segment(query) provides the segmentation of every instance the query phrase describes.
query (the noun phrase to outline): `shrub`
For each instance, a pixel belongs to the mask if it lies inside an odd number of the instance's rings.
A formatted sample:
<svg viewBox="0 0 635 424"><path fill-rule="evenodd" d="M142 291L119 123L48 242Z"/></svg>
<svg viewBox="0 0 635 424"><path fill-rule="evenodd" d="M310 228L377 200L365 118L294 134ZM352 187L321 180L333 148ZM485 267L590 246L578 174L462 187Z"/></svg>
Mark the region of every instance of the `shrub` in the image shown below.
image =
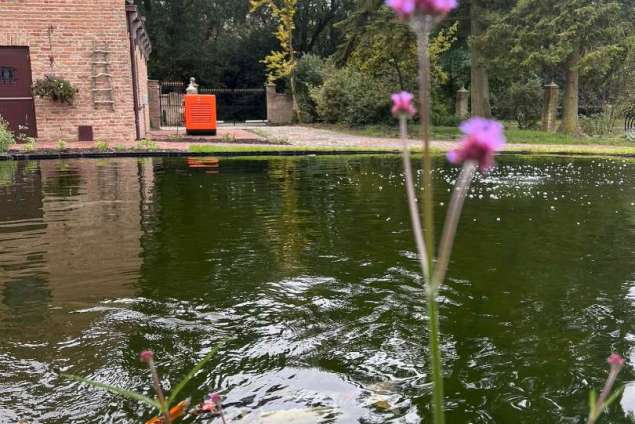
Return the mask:
<svg viewBox="0 0 635 424"><path fill-rule="evenodd" d="M519 129L529 129L536 128L542 117L543 97L543 92L542 81L535 77L523 82L513 82L508 89L499 96L498 101L498 111L502 118L511 119L517 121Z"/></svg>
<svg viewBox="0 0 635 424"><path fill-rule="evenodd" d="M8 121L7 123L2 116L0 116L0 153L6 152L9 148L10 145L15 144L15 138L13 134L9 129Z"/></svg>
<svg viewBox="0 0 635 424"><path fill-rule="evenodd" d="M588 115L581 115L579 118L579 124L582 131L585 135L592 136L612 135L616 121L615 117L609 110L598 114Z"/></svg>
<svg viewBox="0 0 635 424"><path fill-rule="evenodd" d="M105 141L101 140L97 140L96 143L96 149L100 152L106 152L110 150L110 148L109 144Z"/></svg>
<svg viewBox="0 0 635 424"><path fill-rule="evenodd" d="M47 75L44 79L40 79L36 81L33 87L34 95L44 98L50 98L51 100L72 105L75 97L78 91L69 81L55 77L56 76Z"/></svg>
<svg viewBox="0 0 635 424"><path fill-rule="evenodd" d="M323 84L324 76L324 72L326 65L325 60L316 55L310 54L305 54L298 62L296 72L296 93L302 119L303 122L312 122L316 121L318 117L317 109L317 105L310 92Z"/></svg>
<svg viewBox="0 0 635 424"><path fill-rule="evenodd" d="M343 123L352 126L390 122L390 95L392 91L388 85L379 79L370 77L350 68L341 69L331 69L327 71L325 81L321 88L312 90L312 96L317 106L317 110L320 120L331 123Z"/></svg>

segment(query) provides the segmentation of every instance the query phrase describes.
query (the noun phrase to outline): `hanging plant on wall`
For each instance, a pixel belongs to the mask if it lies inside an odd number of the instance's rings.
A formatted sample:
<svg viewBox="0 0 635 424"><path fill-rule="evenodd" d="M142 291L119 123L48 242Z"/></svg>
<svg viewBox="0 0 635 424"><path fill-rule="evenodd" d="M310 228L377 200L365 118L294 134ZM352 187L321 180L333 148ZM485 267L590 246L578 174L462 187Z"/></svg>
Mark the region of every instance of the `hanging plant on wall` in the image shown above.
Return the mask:
<svg viewBox="0 0 635 424"><path fill-rule="evenodd" d="M43 79L37 79L33 87L34 96L35 95L42 98L48 98L54 101L67 104L72 105L76 94L78 93L78 89L73 86L69 81L55 77L56 76L48 75Z"/></svg>

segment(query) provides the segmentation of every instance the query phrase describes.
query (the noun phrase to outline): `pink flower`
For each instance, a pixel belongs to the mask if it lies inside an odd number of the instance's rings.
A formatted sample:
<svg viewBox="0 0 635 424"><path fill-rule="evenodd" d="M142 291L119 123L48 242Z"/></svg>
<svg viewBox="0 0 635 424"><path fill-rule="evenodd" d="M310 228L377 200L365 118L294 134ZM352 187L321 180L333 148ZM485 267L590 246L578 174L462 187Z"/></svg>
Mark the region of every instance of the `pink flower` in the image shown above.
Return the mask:
<svg viewBox="0 0 635 424"><path fill-rule="evenodd" d="M221 402L221 397L219 393L215 392L209 395L209 400L215 403L216 404L220 404Z"/></svg>
<svg viewBox="0 0 635 424"><path fill-rule="evenodd" d="M624 364L626 360L617 353L613 353L608 359L607 362L612 366L621 368Z"/></svg>
<svg viewBox="0 0 635 424"><path fill-rule="evenodd" d="M387 0L386 3L389 7L391 7L398 16L403 19L407 19L414 13L416 0Z"/></svg>
<svg viewBox="0 0 635 424"><path fill-rule="evenodd" d="M416 6L417 10L429 15L446 15L458 6L457 0L416 0Z"/></svg>
<svg viewBox="0 0 635 424"><path fill-rule="evenodd" d="M405 91L401 91L403 92L393 94L391 97L393 103L392 112L393 116L399 116L403 114L407 115L411 117L417 112L412 103L413 97L411 93Z"/></svg>
<svg viewBox="0 0 635 424"><path fill-rule="evenodd" d="M496 152L502 148L506 141L504 134L504 126L497 121L480 118L472 118L461 124L460 129L465 134L459 147L449 152L447 157L450 162L454 164L460 164L466 161L474 161L478 163L481 172L486 172L494 167L494 159Z"/></svg>
<svg viewBox="0 0 635 424"><path fill-rule="evenodd" d="M407 19L418 12L428 15L445 15L450 12L458 6L457 0L387 0L386 4L393 9L398 16L403 19Z"/></svg>
<svg viewBox="0 0 635 424"><path fill-rule="evenodd" d="M140 360L145 363L150 363L154 358L154 354L153 352L149 350L144 350L146 351L141 352L139 358L140 356Z"/></svg>
<svg viewBox="0 0 635 424"><path fill-rule="evenodd" d="M217 406L218 405L211 400L212 399L207 399L201 404L200 409L201 411L211 413L216 411Z"/></svg>

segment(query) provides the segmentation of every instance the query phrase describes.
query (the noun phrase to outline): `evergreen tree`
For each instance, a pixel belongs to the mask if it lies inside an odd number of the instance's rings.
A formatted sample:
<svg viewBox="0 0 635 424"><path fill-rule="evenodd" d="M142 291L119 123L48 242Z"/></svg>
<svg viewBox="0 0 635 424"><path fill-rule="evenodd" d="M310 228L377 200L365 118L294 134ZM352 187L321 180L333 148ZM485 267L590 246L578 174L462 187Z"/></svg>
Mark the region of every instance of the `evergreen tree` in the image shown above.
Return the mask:
<svg viewBox="0 0 635 424"><path fill-rule="evenodd" d="M519 0L511 10L492 24L486 34L478 40L479 45L487 47L502 67L517 72L537 71L542 74L554 76L560 72L564 74L564 103L561 131L573 134L578 132L579 84L580 74L602 72L614 56L622 51L628 25L625 21L621 3L609 0Z"/></svg>

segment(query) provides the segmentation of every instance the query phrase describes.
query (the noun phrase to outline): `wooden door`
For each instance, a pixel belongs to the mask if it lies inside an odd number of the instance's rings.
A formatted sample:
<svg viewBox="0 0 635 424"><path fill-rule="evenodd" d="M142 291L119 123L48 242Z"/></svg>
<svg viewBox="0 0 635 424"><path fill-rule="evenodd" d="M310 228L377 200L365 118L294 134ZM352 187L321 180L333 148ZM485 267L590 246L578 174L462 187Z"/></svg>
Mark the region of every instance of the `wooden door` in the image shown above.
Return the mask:
<svg viewBox="0 0 635 424"><path fill-rule="evenodd" d="M27 47L0 47L0 115L9 123L9 127L16 135L21 134L32 137L37 137L36 119L32 87L32 77L29 51Z"/></svg>

